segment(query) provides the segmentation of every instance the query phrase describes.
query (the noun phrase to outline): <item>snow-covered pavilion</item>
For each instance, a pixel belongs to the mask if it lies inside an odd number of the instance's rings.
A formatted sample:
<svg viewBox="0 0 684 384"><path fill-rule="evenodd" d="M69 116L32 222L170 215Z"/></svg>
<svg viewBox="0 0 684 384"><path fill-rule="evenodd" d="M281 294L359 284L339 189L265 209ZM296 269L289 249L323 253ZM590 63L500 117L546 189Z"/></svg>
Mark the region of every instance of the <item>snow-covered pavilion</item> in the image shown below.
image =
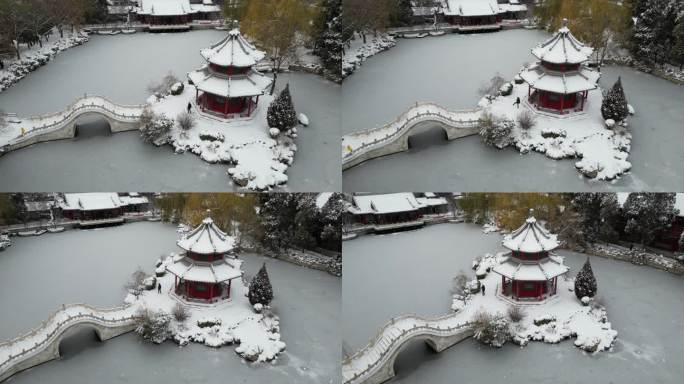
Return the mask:
<svg viewBox="0 0 684 384"><path fill-rule="evenodd" d="M510 297L515 300L538 301L556 294L558 277L568 272L568 267L564 265L561 258L549 253L559 246L556 235L551 233L541 226L530 212L530 215L524 224L516 230L503 237L503 246L511 251L507 258L500 264L494 267L493 271L501 276L501 294Z"/></svg>
<svg viewBox="0 0 684 384"><path fill-rule="evenodd" d="M254 68L257 63L265 57L265 53L259 50L242 36L238 29L232 29L224 39L210 47L201 50L201 55L208 63L198 70L188 73L188 78L196 89L195 103L201 111L208 112L223 118L248 117L256 110L260 96L264 94L266 88L270 86L273 80L269 77L259 72Z"/></svg>
<svg viewBox="0 0 684 384"><path fill-rule="evenodd" d="M528 98L530 103L539 109L562 114L582 111L589 91L597 88L597 82L600 76L598 72L590 68L586 64L594 50L574 37L567 26L567 20L563 20L563 25L554 36L543 43L532 49L532 53L539 61L522 70L520 75L528 84Z"/></svg>
<svg viewBox="0 0 684 384"><path fill-rule="evenodd" d="M500 24L501 20L500 9L497 0L447 0L445 6L442 11L447 21L452 24L461 26L462 30L471 28L479 30L482 29L500 29Z"/></svg>
<svg viewBox="0 0 684 384"><path fill-rule="evenodd" d="M232 280L242 277L241 264L239 260L226 256L234 248L234 239L222 231L216 226L211 218L206 217L199 226L177 241L177 245L185 252L173 258L173 264L167 265L166 270L175 276L174 285L174 291L176 295L190 301L209 303L230 299Z"/></svg>
<svg viewBox="0 0 684 384"><path fill-rule="evenodd" d="M150 31L163 30L189 30L189 25L197 11L192 8L189 0L141 0L137 11L138 19L145 24L149 24Z"/></svg>

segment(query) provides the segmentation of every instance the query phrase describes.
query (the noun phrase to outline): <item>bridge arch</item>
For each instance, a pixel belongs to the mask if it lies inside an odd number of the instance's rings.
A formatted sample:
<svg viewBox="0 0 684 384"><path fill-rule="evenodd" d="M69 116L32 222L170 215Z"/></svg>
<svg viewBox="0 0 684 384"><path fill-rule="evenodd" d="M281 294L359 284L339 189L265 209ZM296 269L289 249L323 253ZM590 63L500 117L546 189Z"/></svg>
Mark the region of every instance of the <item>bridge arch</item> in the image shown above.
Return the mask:
<svg viewBox="0 0 684 384"><path fill-rule="evenodd" d="M109 116L105 113L98 111L90 111L78 115L73 117L71 122L68 123L73 131L73 137L77 137L81 135L85 130L90 130L86 126L94 124L106 123L108 132L110 134L114 132L113 127L116 122Z"/></svg>
<svg viewBox="0 0 684 384"><path fill-rule="evenodd" d="M396 361L399 356L403 351L411 345L414 345L418 343L425 343L436 353L442 351L438 348L439 344L434 335L425 334L421 334L408 338L401 343L389 357L386 363L386 371L390 378L395 376L395 369Z"/></svg>

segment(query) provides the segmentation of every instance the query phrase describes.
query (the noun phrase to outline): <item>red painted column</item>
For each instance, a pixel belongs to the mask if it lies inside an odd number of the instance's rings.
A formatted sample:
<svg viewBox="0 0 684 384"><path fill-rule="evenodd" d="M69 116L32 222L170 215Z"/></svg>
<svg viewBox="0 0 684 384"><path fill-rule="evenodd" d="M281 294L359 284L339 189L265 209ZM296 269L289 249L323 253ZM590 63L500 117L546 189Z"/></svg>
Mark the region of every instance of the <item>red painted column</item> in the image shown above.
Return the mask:
<svg viewBox="0 0 684 384"><path fill-rule="evenodd" d="M565 94L562 94L561 97L560 110L561 114L565 113L563 112L564 104Z"/></svg>
<svg viewBox="0 0 684 384"><path fill-rule="evenodd" d="M214 285L216 285L212 283L210 287L210 301L213 301L214 295Z"/></svg>
<svg viewBox="0 0 684 384"><path fill-rule="evenodd" d="M186 283L186 298L188 298L190 296L189 293L190 284L187 280Z"/></svg>
<svg viewBox="0 0 684 384"><path fill-rule="evenodd" d="M504 296L505 294L505 278L502 274L501 292Z"/></svg>
<svg viewBox="0 0 684 384"><path fill-rule="evenodd" d="M224 114L227 118L228 112L228 107L230 102L230 98L226 98L225 100L224 98Z"/></svg>
<svg viewBox="0 0 684 384"><path fill-rule="evenodd" d="M231 292L231 290L232 280L229 280L228 287L227 298L230 298Z"/></svg>

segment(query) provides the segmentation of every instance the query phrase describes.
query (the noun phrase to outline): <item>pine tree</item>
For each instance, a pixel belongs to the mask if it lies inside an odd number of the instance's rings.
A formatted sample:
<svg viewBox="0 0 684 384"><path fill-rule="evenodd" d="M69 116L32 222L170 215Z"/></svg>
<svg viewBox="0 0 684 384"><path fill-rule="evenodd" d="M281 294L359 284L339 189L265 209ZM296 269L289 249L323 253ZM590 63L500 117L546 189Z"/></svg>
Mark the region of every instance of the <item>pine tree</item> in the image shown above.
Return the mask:
<svg viewBox="0 0 684 384"><path fill-rule="evenodd" d="M655 238L658 232L662 231L670 227L679 211L675 207L676 193L630 193L623 206L623 214L626 221L625 232L644 245L651 243Z"/></svg>
<svg viewBox="0 0 684 384"><path fill-rule="evenodd" d="M591 267L589 258L588 257L582 269L578 273L575 279L575 286L574 291L577 298L581 300L584 297L595 297L597 290L597 283Z"/></svg>
<svg viewBox="0 0 684 384"><path fill-rule="evenodd" d="M264 263L256 276L250 282L248 295L249 301L251 305L260 304L267 306L269 305L273 298L273 292L269 277Z"/></svg>
<svg viewBox="0 0 684 384"><path fill-rule="evenodd" d="M289 90L289 83L286 86L269 106L267 114L267 121L270 128L276 128L283 132L288 130L296 126L298 122L297 115Z"/></svg>
<svg viewBox="0 0 684 384"><path fill-rule="evenodd" d="M573 210L580 215L582 237L585 242L593 243L600 240L607 241L611 241L616 239L618 235L616 228L616 223L619 216L619 206L616 193L579 193L574 195L571 202Z"/></svg>
<svg viewBox="0 0 684 384"><path fill-rule="evenodd" d="M621 82L621 78L619 76L618 79L611 89L608 92L604 98L601 107L601 112L604 119L612 119L616 122L622 122L628 115L628 105Z"/></svg>
<svg viewBox="0 0 684 384"><path fill-rule="evenodd" d="M325 11L322 20L323 24L320 28L321 30L316 39L314 53L320 57L323 69L326 76L334 81L341 81L342 58L344 53L343 41L344 27L342 21L341 8L342 0L326 0L324 3Z"/></svg>
<svg viewBox="0 0 684 384"><path fill-rule="evenodd" d="M397 4L395 9L391 16L391 21L392 26L406 26L411 24L413 14L411 0L397 0Z"/></svg>
<svg viewBox="0 0 684 384"><path fill-rule="evenodd" d="M679 64L680 72L684 66L684 17L682 17L674 29L674 33L675 43L672 49L671 54L671 58L675 64Z"/></svg>
<svg viewBox="0 0 684 384"><path fill-rule="evenodd" d="M678 244L679 250L680 252L684 252L684 232L681 233Z"/></svg>

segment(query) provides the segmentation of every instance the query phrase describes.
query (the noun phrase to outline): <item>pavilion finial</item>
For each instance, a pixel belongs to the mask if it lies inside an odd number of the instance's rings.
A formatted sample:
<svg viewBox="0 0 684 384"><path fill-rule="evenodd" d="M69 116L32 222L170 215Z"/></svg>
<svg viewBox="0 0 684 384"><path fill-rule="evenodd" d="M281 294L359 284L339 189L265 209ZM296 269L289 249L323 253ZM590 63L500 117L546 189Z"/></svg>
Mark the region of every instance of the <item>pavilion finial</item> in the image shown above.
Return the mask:
<svg viewBox="0 0 684 384"><path fill-rule="evenodd" d="M534 215L534 209L532 208L529 209L528 217L533 217Z"/></svg>
<svg viewBox="0 0 684 384"><path fill-rule="evenodd" d="M561 26L564 27L564 28L568 26L568 20L567 18L563 18L562 21Z"/></svg>

